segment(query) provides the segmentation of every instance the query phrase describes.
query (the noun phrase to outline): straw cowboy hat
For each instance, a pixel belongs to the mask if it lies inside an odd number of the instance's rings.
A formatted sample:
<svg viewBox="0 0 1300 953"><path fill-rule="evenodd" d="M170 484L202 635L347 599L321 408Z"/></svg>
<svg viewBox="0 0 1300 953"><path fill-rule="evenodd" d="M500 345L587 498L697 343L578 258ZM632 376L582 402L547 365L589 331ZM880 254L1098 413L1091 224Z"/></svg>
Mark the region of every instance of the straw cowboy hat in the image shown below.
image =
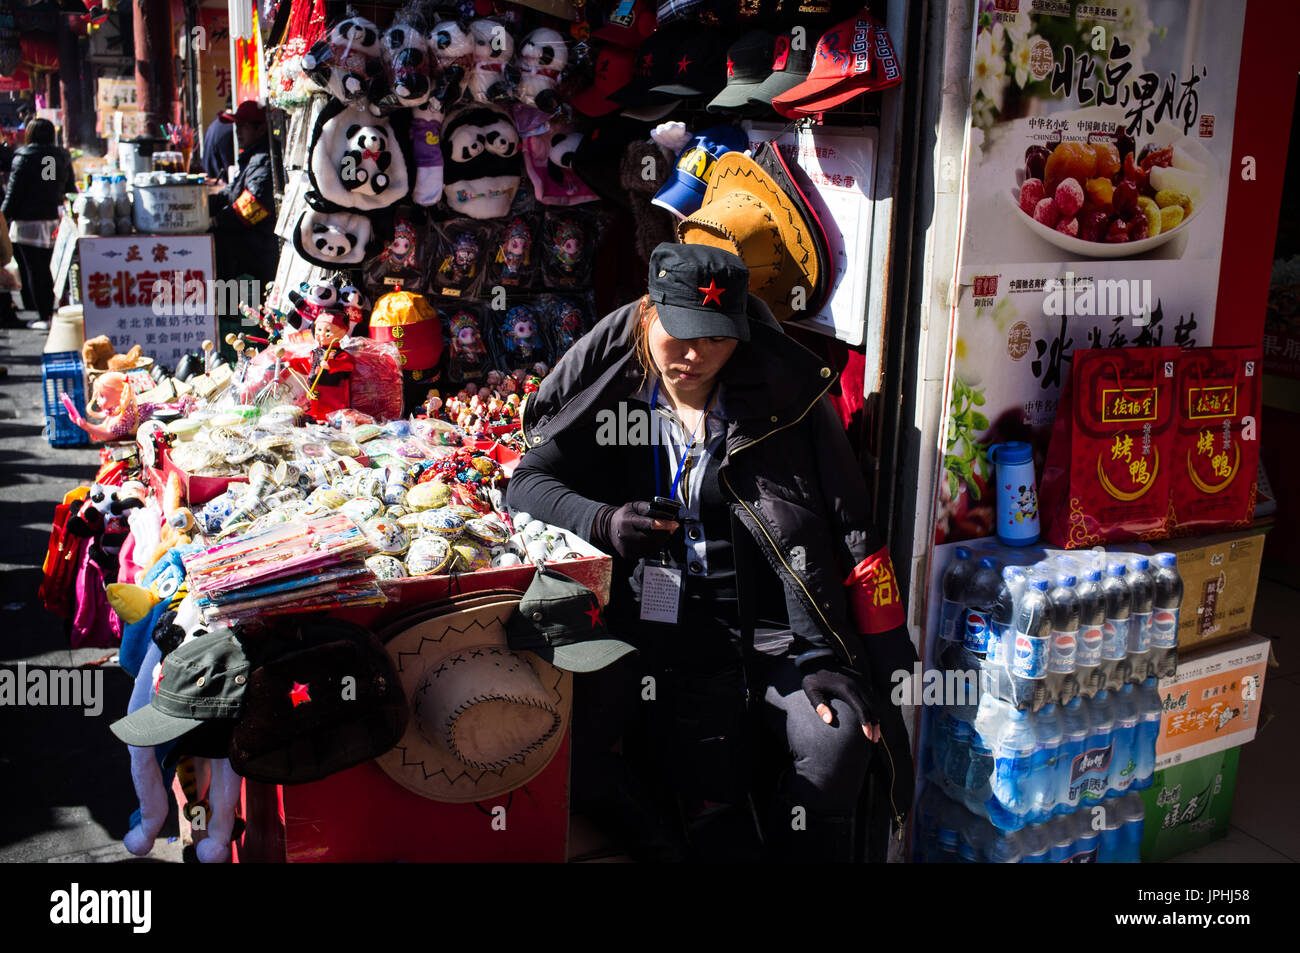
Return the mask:
<svg viewBox="0 0 1300 953"><path fill-rule="evenodd" d="M439 613L426 610L405 622L386 644L410 705L411 719L398 745L375 761L392 779L414 793L434 800L465 803L495 797L522 786L544 769L562 745L571 710L572 675L543 661L531 652L512 652L507 643L505 626L520 604L518 593L456 600Z"/></svg>
<svg viewBox="0 0 1300 953"><path fill-rule="evenodd" d="M739 255L749 269L749 290L768 304L777 320L814 314L820 302L815 299L826 278L825 235L816 219L804 213L808 207L796 199L797 187L787 175L781 181L744 152L734 151L721 155L712 171L701 208L678 224L678 239L684 243L711 245Z"/></svg>

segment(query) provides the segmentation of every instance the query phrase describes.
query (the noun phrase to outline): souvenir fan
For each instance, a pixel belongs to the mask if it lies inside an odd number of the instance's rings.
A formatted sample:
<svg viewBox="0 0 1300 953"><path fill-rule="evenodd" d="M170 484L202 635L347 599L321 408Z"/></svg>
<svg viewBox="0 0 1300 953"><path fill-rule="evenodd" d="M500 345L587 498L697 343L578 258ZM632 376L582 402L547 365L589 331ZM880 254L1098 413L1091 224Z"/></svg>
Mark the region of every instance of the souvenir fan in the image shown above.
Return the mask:
<svg viewBox="0 0 1300 953"><path fill-rule="evenodd" d="M520 175L519 136L510 114L500 107L470 106L448 117L443 129L442 146L445 163L443 199L448 209L474 219L498 218L509 212L519 185Z"/></svg>
<svg viewBox="0 0 1300 953"><path fill-rule="evenodd" d="M303 70L316 86L328 93L341 103L366 110L381 91L383 70L381 59L380 33L375 24L349 11L350 15L332 26L323 38L313 45L302 57Z"/></svg>
<svg viewBox="0 0 1300 953"><path fill-rule="evenodd" d="M470 22L470 30L474 43L473 62L468 76L467 87L472 98L479 103L500 103L512 100L515 96L515 82L519 72L512 64L515 52L515 40L504 25L494 20L482 19Z"/></svg>
<svg viewBox="0 0 1300 953"><path fill-rule="evenodd" d="M366 289L376 296L395 290L403 289L416 292L422 291L425 286L425 274L421 265L425 255L423 228L417 226L411 218L400 212L394 218L392 237L379 254L365 264Z"/></svg>
<svg viewBox="0 0 1300 953"><path fill-rule="evenodd" d="M428 99L433 89L429 67L432 56L428 48L428 41L419 26L413 23L411 15L405 10L398 13L396 22L385 31L381 40L382 58L384 69L386 92L378 104L386 111L416 106Z"/></svg>
<svg viewBox="0 0 1300 953"><path fill-rule="evenodd" d="M441 197L443 189L443 157L440 145L443 115L441 102L435 97L431 96L413 108L411 116L411 135L415 165L415 178L411 192L411 199L418 205L426 207L436 204Z"/></svg>
<svg viewBox="0 0 1300 953"><path fill-rule="evenodd" d="M314 129L309 164L309 171L312 187L324 201L341 208L365 212L387 207L405 198L409 190L407 166L388 118L371 115L356 108L331 105L322 111Z"/></svg>
<svg viewBox="0 0 1300 953"><path fill-rule="evenodd" d="M436 381L443 347L442 330L436 309L422 296L402 290L385 295L376 302L370 323L370 338L380 342L391 342L397 349L404 379L408 386L417 385L426 388Z"/></svg>
<svg viewBox="0 0 1300 953"><path fill-rule="evenodd" d="M523 216L515 216L502 226L493 243L494 248L489 266L489 283L510 287L529 286L535 267L535 222Z"/></svg>
<svg viewBox="0 0 1300 953"><path fill-rule="evenodd" d="M548 131L525 139L523 145L525 164L537 201L546 205L569 206L597 200L599 196L586 185L573 171L572 166L575 153L583 137L570 127L552 123Z"/></svg>
<svg viewBox="0 0 1300 953"><path fill-rule="evenodd" d="M448 222L440 227L440 238L434 258L432 271L435 289L441 294L454 297L469 296L483 281L483 265L488 247L488 229L466 220Z"/></svg>
<svg viewBox="0 0 1300 953"><path fill-rule="evenodd" d="M568 48L563 36L555 30L543 27L529 33L520 46L516 63L520 76L516 91L517 99L526 106L533 106L547 114L554 114L562 104L555 90L568 61Z"/></svg>
<svg viewBox="0 0 1300 953"><path fill-rule="evenodd" d="M451 313L449 323L450 354L448 364L448 376L451 383L458 384L483 380L488 370L488 354L483 339L479 315L474 308L464 307Z"/></svg>
<svg viewBox="0 0 1300 953"><path fill-rule="evenodd" d="M371 243L372 231L371 222L365 215L351 211L328 210L319 195L308 193L305 197L307 206L301 214L293 233L294 249L301 258L315 265L327 268L335 268L359 264L364 260L367 247Z"/></svg>
<svg viewBox="0 0 1300 953"><path fill-rule="evenodd" d="M508 309L499 328L500 338L503 344L503 351L510 369L530 369L538 362L550 364L550 353L543 338L538 314L531 305L521 304Z"/></svg>
<svg viewBox="0 0 1300 953"><path fill-rule="evenodd" d="M475 48L474 38L464 23L457 19L437 21L428 37L428 47L440 70L440 83L435 95L446 109L454 106L467 94L466 79L474 62Z"/></svg>
<svg viewBox="0 0 1300 953"><path fill-rule="evenodd" d="M592 252L595 246L597 224L595 220L583 217L580 213L566 214L547 212L543 222L544 244L542 267L547 287L561 289L585 286L590 278Z"/></svg>

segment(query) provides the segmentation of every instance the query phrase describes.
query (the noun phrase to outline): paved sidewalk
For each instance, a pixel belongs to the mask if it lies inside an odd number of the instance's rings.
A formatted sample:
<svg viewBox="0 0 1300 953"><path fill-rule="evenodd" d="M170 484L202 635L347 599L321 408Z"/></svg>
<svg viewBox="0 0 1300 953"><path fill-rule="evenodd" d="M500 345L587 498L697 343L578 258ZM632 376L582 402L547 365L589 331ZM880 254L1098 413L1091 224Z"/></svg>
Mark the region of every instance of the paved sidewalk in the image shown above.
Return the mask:
<svg viewBox="0 0 1300 953"><path fill-rule="evenodd" d="M5 790L5 809L0 812L0 862L113 862L133 859L120 844L135 804L127 750L109 731L109 724L125 712L132 683L115 664L91 665L115 653L101 647L70 652L63 622L43 609L37 594L54 508L70 488L89 482L98 467L99 451L90 447L52 448L43 436L44 413L41 386L41 354L47 331L0 330L0 361L9 371L0 381L0 665L9 668L22 661L28 668L63 669L91 666L99 669L101 714L90 718L78 708L0 706L0 790ZM179 842L166 846L160 839L151 860L180 860ZM163 834L175 834L178 825L173 817Z"/></svg>

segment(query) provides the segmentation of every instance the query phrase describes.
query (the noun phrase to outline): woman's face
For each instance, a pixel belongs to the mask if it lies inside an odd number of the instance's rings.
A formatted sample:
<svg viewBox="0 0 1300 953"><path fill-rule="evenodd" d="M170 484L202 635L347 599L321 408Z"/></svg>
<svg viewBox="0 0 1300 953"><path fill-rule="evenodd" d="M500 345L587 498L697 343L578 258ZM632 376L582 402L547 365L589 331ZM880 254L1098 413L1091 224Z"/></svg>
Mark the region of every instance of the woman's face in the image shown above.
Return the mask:
<svg viewBox="0 0 1300 953"><path fill-rule="evenodd" d="M656 316L651 320L648 330L648 342L653 359L662 379L672 387L675 393L685 396L705 396L712 388L716 377L735 351L739 341L733 338L711 338L677 339L668 334Z"/></svg>

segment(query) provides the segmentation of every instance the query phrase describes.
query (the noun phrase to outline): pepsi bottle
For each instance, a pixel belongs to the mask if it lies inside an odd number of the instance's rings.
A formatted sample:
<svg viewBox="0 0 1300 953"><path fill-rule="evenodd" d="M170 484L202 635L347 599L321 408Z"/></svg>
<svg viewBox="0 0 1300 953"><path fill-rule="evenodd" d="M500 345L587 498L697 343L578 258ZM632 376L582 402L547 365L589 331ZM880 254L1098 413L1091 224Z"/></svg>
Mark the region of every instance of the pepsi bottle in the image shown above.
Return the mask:
<svg viewBox="0 0 1300 953"><path fill-rule="evenodd" d="M962 797L969 769L970 749L972 726L969 721L954 713L951 734L948 740L943 773L951 787L948 792L955 797Z"/></svg>
<svg viewBox="0 0 1300 953"><path fill-rule="evenodd" d="M1079 631L1077 642L1075 677L1074 682L1078 692L1089 698L1093 697L1098 689L1102 662L1104 637L1103 632L1106 615L1106 604L1101 584L1101 572L1096 569L1090 569L1083 573L1075 589L1080 608Z"/></svg>
<svg viewBox="0 0 1300 953"><path fill-rule="evenodd" d="M943 576L941 584L942 604L939 631L939 636L943 643L961 643L963 635L961 624L965 599L966 586L978 566L971 558L971 550L967 547L958 545ZM940 652L945 648L941 643Z"/></svg>
<svg viewBox="0 0 1300 953"><path fill-rule="evenodd" d="M1060 572L1055 578L1055 586L1049 593L1052 606L1052 638L1049 655L1048 675L1046 681L1047 701L1051 703L1066 700L1075 693L1073 689L1076 669L1078 641L1081 613L1081 604L1076 589L1076 575Z"/></svg>
<svg viewBox="0 0 1300 953"><path fill-rule="evenodd" d="M1173 676L1177 667L1177 645L1180 611L1184 593L1183 581L1177 567L1177 555L1166 552L1155 555L1153 612L1150 644L1152 673L1159 678Z"/></svg>
<svg viewBox="0 0 1300 953"><path fill-rule="evenodd" d="M1131 595L1131 609L1128 642L1128 682L1139 683L1146 679L1150 658L1150 634L1154 601L1154 581L1149 570L1149 562L1146 557L1140 556L1133 559L1127 576Z"/></svg>
<svg viewBox="0 0 1300 953"><path fill-rule="evenodd" d="M1127 654L1132 598L1126 579L1126 567L1123 562L1113 561L1108 564L1106 572L1101 584L1105 605L1105 620L1103 624L1103 636L1101 678L1101 687L1110 690L1116 690L1125 679L1125 661Z"/></svg>
<svg viewBox="0 0 1300 953"><path fill-rule="evenodd" d="M998 598L1001 581L999 562L994 557L982 557L966 589L965 625L963 641L964 649L982 663L987 654L991 629L991 617Z"/></svg>
<svg viewBox="0 0 1300 953"><path fill-rule="evenodd" d="M1014 648L1014 627L1016 606L1023 593L1027 581L1025 570L1018 566L1007 566L1002 571L1002 579L990 618L991 629L988 650L984 662L981 678L981 689L1005 701L1014 702L1009 672L1010 658Z"/></svg>
<svg viewBox="0 0 1300 953"><path fill-rule="evenodd" d="M964 785L967 807L977 814L986 815L988 810L987 803L992 795L991 783L994 770L994 752L992 743L979 729L978 724L972 725L970 738L967 776Z"/></svg>
<svg viewBox="0 0 1300 953"><path fill-rule="evenodd" d="M1046 700L1045 682L1048 671L1052 630L1052 606L1048 593L1049 584L1046 578L1036 577L1031 579L1016 609L1014 629L1014 645L1011 657L1010 676L1013 701L1018 709L1037 710Z"/></svg>

